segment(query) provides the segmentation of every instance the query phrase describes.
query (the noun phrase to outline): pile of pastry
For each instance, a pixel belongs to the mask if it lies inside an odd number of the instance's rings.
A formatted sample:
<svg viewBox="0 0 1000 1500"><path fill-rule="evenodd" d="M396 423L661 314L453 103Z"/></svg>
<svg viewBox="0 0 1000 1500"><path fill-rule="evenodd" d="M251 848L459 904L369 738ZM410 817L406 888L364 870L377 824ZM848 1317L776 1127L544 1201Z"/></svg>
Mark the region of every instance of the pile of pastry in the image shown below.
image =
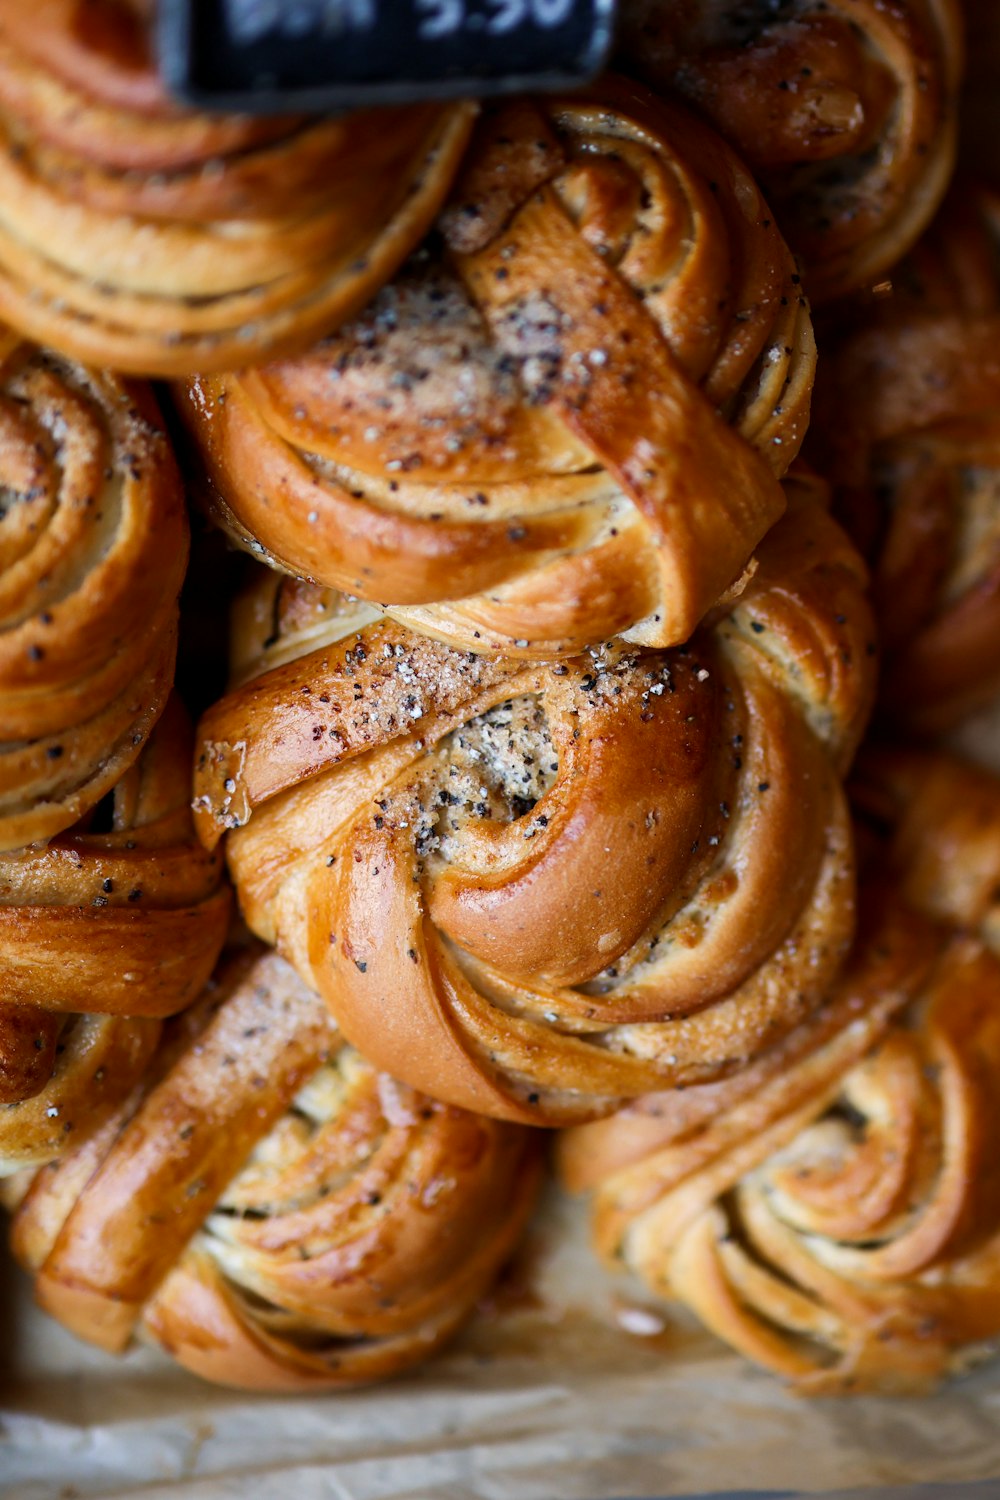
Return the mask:
<svg viewBox="0 0 1000 1500"><path fill-rule="evenodd" d="M986 1355L1000 1335L1000 778L946 751L943 740L1000 692L1000 196L990 188L1000 47L992 0L808 0L735 6L711 0L624 0L615 72L577 96L430 104L335 117L210 117L166 96L151 53L152 6L139 0L0 0L0 620L0 1163L12 1245L46 1311L109 1352L149 1339L197 1374L237 1386L292 1390L370 1381L423 1360L465 1321L517 1248L549 1157L571 1190L589 1193L597 1252L804 1391L923 1390ZM966 28L968 130L959 132Z"/></svg>

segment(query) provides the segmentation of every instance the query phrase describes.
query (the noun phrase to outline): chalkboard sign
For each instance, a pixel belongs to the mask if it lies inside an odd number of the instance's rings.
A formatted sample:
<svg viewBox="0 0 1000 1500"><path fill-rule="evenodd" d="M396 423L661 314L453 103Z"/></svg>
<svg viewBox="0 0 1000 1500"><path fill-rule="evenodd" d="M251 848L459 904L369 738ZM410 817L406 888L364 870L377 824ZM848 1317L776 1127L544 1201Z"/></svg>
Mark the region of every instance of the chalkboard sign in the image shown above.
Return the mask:
<svg viewBox="0 0 1000 1500"><path fill-rule="evenodd" d="M601 68L611 42L614 0L160 0L158 11L159 66L168 85L179 96L203 107L264 113L303 109L349 109L371 104L561 88L586 81Z"/></svg>

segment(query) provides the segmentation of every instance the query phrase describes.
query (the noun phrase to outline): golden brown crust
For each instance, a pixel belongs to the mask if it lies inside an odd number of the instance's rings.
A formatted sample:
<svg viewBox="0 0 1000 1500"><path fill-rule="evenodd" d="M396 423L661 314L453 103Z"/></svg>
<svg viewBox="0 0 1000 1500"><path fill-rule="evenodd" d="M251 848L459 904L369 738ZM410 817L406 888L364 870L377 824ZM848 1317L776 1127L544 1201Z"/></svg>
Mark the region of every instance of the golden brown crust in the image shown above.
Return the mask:
<svg viewBox="0 0 1000 1500"><path fill-rule="evenodd" d="M47 142L69 145L85 158L101 161L110 151L117 166L162 171L235 149L244 149L283 130L287 122L198 114L170 98L157 70L152 33L154 7L146 0L41 0L29 9L10 0L0 2L0 34L11 53L0 73L0 94ZM124 133L118 110L128 113L134 130ZM52 107L56 99L64 105L61 111Z"/></svg>
<svg viewBox="0 0 1000 1500"><path fill-rule="evenodd" d="M832 349L819 384L814 439L827 450L826 470L837 483L840 514L870 562L885 665L881 694L888 718L923 732L939 732L990 698L1000 685L1000 394L1000 202L995 193L961 186L953 192L933 229L892 277L891 290L866 312L863 326Z"/></svg>
<svg viewBox="0 0 1000 1500"><path fill-rule="evenodd" d="M867 745L852 782L852 797L860 812L891 838L881 853L908 900L918 909L951 926L976 931L1000 953L1000 778L953 755L894 746Z"/></svg>
<svg viewBox="0 0 1000 1500"><path fill-rule="evenodd" d="M779 8L758 3L736 7L718 0L695 0L667 5L658 0L625 0L621 40L623 63L653 86L676 89L696 106L749 161L794 251L803 257L810 297L824 302L870 285L904 255L929 222L947 188L955 156L958 87L962 60L962 19L958 0L798 0Z"/></svg>
<svg viewBox="0 0 1000 1500"><path fill-rule="evenodd" d="M858 780L862 807L884 840L878 863L905 891L865 897L866 920L850 967L816 1021L758 1064L756 1077L647 1101L614 1119L570 1133L563 1146L563 1168L573 1187L595 1187L594 1227L601 1253L638 1271L656 1292L688 1304L721 1338L807 1392L922 1391L983 1356L1000 1333L1000 1183L992 1127L1000 1075L1000 967L994 909L983 895L986 881L1000 872L1000 781L947 758L883 750L869 758ZM935 924L927 913L977 929L964 933Z"/></svg>
<svg viewBox="0 0 1000 1500"><path fill-rule="evenodd" d="M0 1124L0 1184L8 1174L55 1160L94 1134L120 1108L156 1050L162 1023L154 1017L102 1014L61 1015L31 1006L0 1005L0 1086L3 1096Z"/></svg>
<svg viewBox="0 0 1000 1500"><path fill-rule="evenodd" d="M739 580L755 546L783 509L778 477L789 467L805 435L815 358L811 326L793 263L747 171L711 132L678 107L657 102L637 86L607 79L580 100L506 104L484 118L442 224L446 249L421 253L354 324L299 357L242 374L195 379L177 395L203 455L210 483L209 510L241 544L291 573L388 605L403 623L456 646L534 658L571 653L619 633L632 642L664 647L688 638L708 609Z"/></svg>
<svg viewBox="0 0 1000 1500"><path fill-rule="evenodd" d="M91 1130L129 1091L157 1040L160 1019L191 1003L208 978L225 938L230 894L220 885L221 859L201 849L194 838L189 803L190 727L178 702L173 699L136 763L118 780L100 825L93 815L48 843L0 854L0 1102L9 1107L0 1112L0 1169L46 1159Z"/></svg>
<svg viewBox="0 0 1000 1500"><path fill-rule="evenodd" d="M778 1119L823 1106L820 1102L845 1069L864 1056L915 994L938 956L939 935L911 911L891 887L869 883L863 888L857 938L850 957L823 1004L800 1026L742 1070L713 1084L644 1096L607 1118L563 1132L557 1141L560 1178L573 1193L599 1189L594 1221L595 1242L603 1255L613 1259L633 1216L687 1176L760 1136Z"/></svg>
<svg viewBox="0 0 1000 1500"><path fill-rule="evenodd" d="M187 559L188 529L181 483L150 391L20 342L9 333L0 338L0 756L0 851L47 839L79 820L117 783L140 754L171 690L176 644L177 600Z"/></svg>
<svg viewBox="0 0 1000 1500"><path fill-rule="evenodd" d="M356 312L422 238L446 193L472 126L472 105L423 105L338 118L262 120L198 114L165 99L150 57L148 6L47 0L28 19L20 0L0 0L0 316L28 336L92 364L144 374L181 376L199 370L232 369L305 343Z"/></svg>
<svg viewBox="0 0 1000 1500"><path fill-rule="evenodd" d="M329 1002L347 1036L381 1064L434 1095L490 1114L547 1124L593 1116L648 1088L716 1076L744 1063L810 1011L846 952L853 924L853 860L838 770L846 766L865 722L872 691L871 625L858 556L806 487L762 547L759 568L736 604L676 653L602 653L546 665L486 659L413 636L387 618L351 632L351 613L326 593L265 578L262 604L244 607L240 675L264 671L211 710L201 724L195 801L199 831L211 847L229 827L228 854L245 917L257 933L280 948Z"/></svg>
<svg viewBox="0 0 1000 1500"><path fill-rule="evenodd" d="M279 957L255 950L230 963L200 1005L176 1023L145 1084L115 1121L57 1166L40 1171L20 1207L12 1229L15 1253L35 1274L39 1301L75 1333L112 1350L121 1350L139 1329L191 1370L228 1385L277 1391L347 1385L388 1375L425 1357L466 1317L516 1243L535 1196L539 1164L527 1133L428 1101L376 1071L341 1041L323 1006Z"/></svg>

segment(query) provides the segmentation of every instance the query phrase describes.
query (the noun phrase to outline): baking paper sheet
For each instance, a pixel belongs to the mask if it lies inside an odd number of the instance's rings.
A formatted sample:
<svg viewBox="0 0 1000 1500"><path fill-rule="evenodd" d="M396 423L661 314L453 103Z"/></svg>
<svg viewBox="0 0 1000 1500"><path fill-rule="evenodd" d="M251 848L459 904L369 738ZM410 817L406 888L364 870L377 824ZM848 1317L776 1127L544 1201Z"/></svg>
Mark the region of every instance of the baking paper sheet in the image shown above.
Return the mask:
<svg viewBox="0 0 1000 1500"><path fill-rule="evenodd" d="M883 1500L984 1500L1000 1496L1000 1361L924 1400L804 1400L730 1353L682 1314L657 1310L639 1286L607 1275L589 1255L584 1208L552 1190L510 1275L480 1317L451 1350L416 1374L368 1391L300 1398L250 1398L208 1387L146 1348L116 1362L79 1344L32 1308L27 1280L6 1264L0 1270L0 1494L4 1500L231 1500L625 1500L727 1493ZM1000 708L963 731L960 747L1000 770Z"/></svg>

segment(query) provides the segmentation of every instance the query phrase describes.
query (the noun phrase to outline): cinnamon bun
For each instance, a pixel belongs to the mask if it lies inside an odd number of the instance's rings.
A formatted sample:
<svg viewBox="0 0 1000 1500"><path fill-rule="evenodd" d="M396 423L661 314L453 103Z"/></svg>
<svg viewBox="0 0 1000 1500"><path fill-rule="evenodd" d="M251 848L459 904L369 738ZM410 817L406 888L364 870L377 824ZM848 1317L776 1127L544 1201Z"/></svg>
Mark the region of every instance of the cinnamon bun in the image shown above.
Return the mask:
<svg viewBox="0 0 1000 1500"><path fill-rule="evenodd" d="M224 941L229 916L230 894L221 883L221 860L200 847L194 836L190 807L191 729L177 699L171 702L141 754L98 807L46 844L0 853L0 1105L0 1175L24 1164L47 1161L92 1133L127 1096L157 1043L161 1019L192 1003L208 978Z"/></svg>
<svg viewBox="0 0 1000 1500"><path fill-rule="evenodd" d="M197 378L177 392L208 472L208 510L242 546L285 571L391 607L395 619L457 647L533 658L570 654L617 634L634 643L666 647L687 639L710 608L740 580L756 546L784 508L779 482L806 434L815 357L810 319L794 264L750 175L713 133L678 106L658 103L636 86L607 78L583 99L506 104L484 118L443 223L444 250L426 247L355 323L300 356L240 374Z"/></svg>
<svg viewBox="0 0 1000 1500"><path fill-rule="evenodd" d="M1000 1179L996 1169L995 1114L1000 1077L1000 984L996 892L1000 869L1000 779L945 758L885 750L866 757L859 783L859 805L881 834L865 921L852 962L816 1019L745 1076L679 1096L659 1095L616 1117L569 1133L563 1145L563 1171L573 1187L593 1187L595 1239L606 1258L636 1270L657 1293L685 1304L732 1346L808 1393L922 1392L992 1352L1000 1332Z"/></svg>
<svg viewBox="0 0 1000 1500"><path fill-rule="evenodd" d="M0 316L27 336L93 365L146 375L179 376L199 371L236 368L307 343L357 312L422 238L448 189L470 132L475 107L469 104L425 105L339 117L254 119L206 114L180 106L166 95L151 56L152 7L141 0L3 0L0 4Z"/></svg>
<svg viewBox="0 0 1000 1500"><path fill-rule="evenodd" d="M790 0L777 6L758 0L736 6L719 0L623 0L621 50L625 65L653 86L680 92L743 154L760 181L793 250L803 258L809 295L818 303L856 291L874 281L902 257L930 221L947 188L955 158L958 94L962 57L962 17L958 0Z"/></svg>
<svg viewBox="0 0 1000 1500"><path fill-rule="evenodd" d="M237 616L238 670L246 680L203 717L194 804L201 835L212 848L228 829L228 858L246 920L324 995L348 1037L380 1065L438 1098L498 1116L551 1125L608 1111L624 1097L731 1072L801 1021L821 998L849 946L853 929L853 854L840 779L864 726L874 688L871 625L859 559L808 486L795 482L789 513L762 544L759 568L736 604L675 652L596 651L568 661L525 663L444 648L341 596L267 575Z"/></svg>
<svg viewBox="0 0 1000 1500"><path fill-rule="evenodd" d="M1000 338L1000 198L992 190L957 187L929 234L893 275L884 295L862 311L858 327L831 345L819 385L813 441L818 460L836 483L840 515L871 565L884 662L881 695L888 719L926 733L943 730L991 698L1000 685Z"/></svg>
<svg viewBox="0 0 1000 1500"><path fill-rule="evenodd" d="M16 1256L34 1273L38 1301L76 1335L118 1353L137 1335L158 1344L182 1365L207 1379L247 1389L290 1391L352 1385L391 1375L426 1358L456 1330L512 1252L534 1201L540 1166L530 1133L432 1102L379 1072L342 1041L323 1007L278 956L251 952L229 963L199 1005L172 1024L141 1086L113 1120L60 1163L10 1182L5 1197L17 1210L11 1235Z"/></svg>
<svg viewBox="0 0 1000 1500"><path fill-rule="evenodd" d="M50 838L74 824L111 791L140 755L172 687L177 635L177 602L188 556L188 525L181 482L152 396L147 388L86 367L0 332L0 852Z"/></svg>

